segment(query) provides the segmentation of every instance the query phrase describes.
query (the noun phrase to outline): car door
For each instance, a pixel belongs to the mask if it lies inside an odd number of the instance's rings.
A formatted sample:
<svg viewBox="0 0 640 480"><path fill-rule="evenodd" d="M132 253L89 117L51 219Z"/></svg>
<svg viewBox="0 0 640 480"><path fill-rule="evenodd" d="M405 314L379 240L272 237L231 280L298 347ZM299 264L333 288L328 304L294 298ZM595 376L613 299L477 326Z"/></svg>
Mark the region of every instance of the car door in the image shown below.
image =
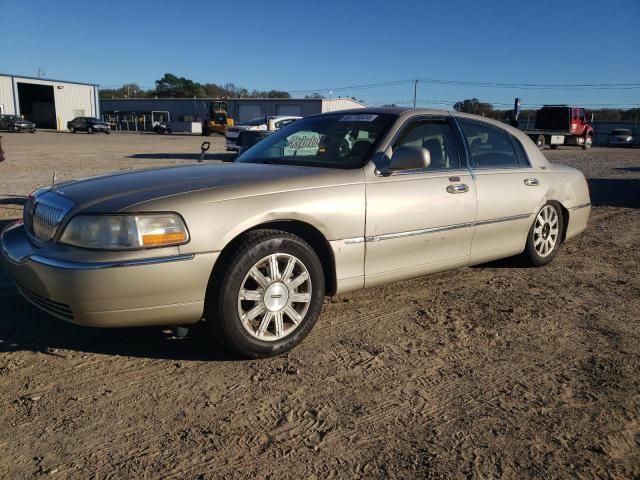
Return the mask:
<svg viewBox="0 0 640 480"><path fill-rule="evenodd" d="M479 263L520 253L524 246L528 232L544 191L544 177L539 170L534 171L519 140L505 130L485 122L460 118L458 122L461 128L469 153L469 163L474 176L477 199L477 216L475 222L475 232L471 248L471 264Z"/></svg>
<svg viewBox="0 0 640 480"><path fill-rule="evenodd" d="M365 238L366 245L365 268L365 285L370 286L400 279L409 278L468 264L473 231L473 223L476 213L476 195L473 180L466 166L462 145L451 120L446 117L420 117L405 124L387 151L388 158L400 146L415 146L427 149L432 160L428 168L416 170L395 172L389 175L377 173L366 180L366 215Z"/></svg>

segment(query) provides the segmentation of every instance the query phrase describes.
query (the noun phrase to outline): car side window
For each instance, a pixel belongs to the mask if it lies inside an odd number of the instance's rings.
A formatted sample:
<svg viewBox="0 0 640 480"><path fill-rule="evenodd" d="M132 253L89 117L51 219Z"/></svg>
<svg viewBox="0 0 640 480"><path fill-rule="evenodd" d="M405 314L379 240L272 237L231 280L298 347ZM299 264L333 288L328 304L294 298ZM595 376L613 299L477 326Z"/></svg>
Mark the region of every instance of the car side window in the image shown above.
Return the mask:
<svg viewBox="0 0 640 480"><path fill-rule="evenodd" d="M470 162L472 168L515 168L523 166L517 153L509 134L501 129L482 122L472 121L460 118L459 123L461 127L471 155Z"/></svg>
<svg viewBox="0 0 640 480"><path fill-rule="evenodd" d="M427 170L439 170L458 169L463 168L452 130L448 123L444 120L425 120L411 123L402 130L393 147L394 150L402 146L413 146L425 148L430 152L431 162Z"/></svg>

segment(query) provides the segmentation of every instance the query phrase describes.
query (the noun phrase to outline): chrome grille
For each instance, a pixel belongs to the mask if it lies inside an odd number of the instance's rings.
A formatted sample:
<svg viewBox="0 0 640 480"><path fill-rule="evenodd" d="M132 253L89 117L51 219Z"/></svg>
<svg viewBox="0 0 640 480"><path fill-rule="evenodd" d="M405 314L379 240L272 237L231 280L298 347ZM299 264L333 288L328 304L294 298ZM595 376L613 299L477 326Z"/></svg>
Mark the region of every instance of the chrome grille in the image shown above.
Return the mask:
<svg viewBox="0 0 640 480"><path fill-rule="evenodd" d="M45 193L29 199L25 207L24 219L28 229L37 239L43 242L51 241L54 237L60 224L65 216L73 206L73 202L61 196L46 191Z"/></svg>
<svg viewBox="0 0 640 480"><path fill-rule="evenodd" d="M64 210L60 208L55 207L41 203L36 203L32 219L32 226L34 234L38 239L45 242L50 240L54 237L57 228L64 216Z"/></svg>

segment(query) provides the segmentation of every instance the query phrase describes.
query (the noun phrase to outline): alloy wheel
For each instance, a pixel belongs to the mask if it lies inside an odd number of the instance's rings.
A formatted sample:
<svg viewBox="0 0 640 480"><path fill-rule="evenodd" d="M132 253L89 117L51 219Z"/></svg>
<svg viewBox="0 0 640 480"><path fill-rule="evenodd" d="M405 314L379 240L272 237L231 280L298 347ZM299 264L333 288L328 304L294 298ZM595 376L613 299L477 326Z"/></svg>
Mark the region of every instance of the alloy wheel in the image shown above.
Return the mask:
<svg viewBox="0 0 640 480"><path fill-rule="evenodd" d="M554 249L557 243L559 234L559 220L558 215L554 207L550 205L546 205L541 209L536 218L533 235L533 239L534 247L538 255L545 257L549 255Z"/></svg>
<svg viewBox="0 0 640 480"><path fill-rule="evenodd" d="M310 306L312 290L311 278L308 270L302 261L293 255L282 253L275 253L260 259L247 273L241 285L238 295L238 313L243 326L250 335L260 340L273 342L284 338L298 328L304 318Z"/></svg>

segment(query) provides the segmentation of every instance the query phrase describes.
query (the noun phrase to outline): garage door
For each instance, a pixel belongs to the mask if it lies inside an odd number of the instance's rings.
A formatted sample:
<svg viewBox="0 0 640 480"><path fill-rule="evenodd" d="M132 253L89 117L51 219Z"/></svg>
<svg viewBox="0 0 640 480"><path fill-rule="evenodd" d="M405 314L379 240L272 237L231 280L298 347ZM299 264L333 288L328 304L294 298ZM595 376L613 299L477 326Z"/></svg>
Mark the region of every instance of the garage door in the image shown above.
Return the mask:
<svg viewBox="0 0 640 480"><path fill-rule="evenodd" d="M302 116L302 108L300 104L277 104L276 109L277 115L282 116Z"/></svg>
<svg viewBox="0 0 640 480"><path fill-rule="evenodd" d="M241 123L252 119L257 118L262 116L262 112L261 105L257 104L240 104L238 107L238 121Z"/></svg>

